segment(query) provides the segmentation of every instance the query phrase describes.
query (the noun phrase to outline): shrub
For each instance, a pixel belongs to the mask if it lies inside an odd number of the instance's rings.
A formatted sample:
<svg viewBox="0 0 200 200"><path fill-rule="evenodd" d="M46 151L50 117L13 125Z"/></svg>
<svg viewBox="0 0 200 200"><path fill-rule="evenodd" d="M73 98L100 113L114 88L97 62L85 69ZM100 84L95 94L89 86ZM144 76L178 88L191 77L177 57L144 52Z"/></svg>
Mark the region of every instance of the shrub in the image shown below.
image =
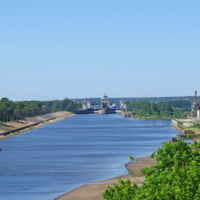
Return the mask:
<svg viewBox="0 0 200 200"><path fill-rule="evenodd" d="M190 139L194 137L193 136L192 134L188 134L186 138L186 139Z"/></svg>
<svg viewBox="0 0 200 200"><path fill-rule="evenodd" d="M140 188L135 184L131 184L129 180L123 182L119 177L119 185L115 184L113 188L109 186L103 194L104 200L157 200L173 199L182 200L182 199L187 200L200 200L200 152L199 154L200 147L200 143L195 143L189 146L184 140L178 139L176 143L163 143L161 148L157 149L151 156L157 160L157 164L150 167L145 168L141 170L146 177L146 178L143 184Z"/></svg>
<svg viewBox="0 0 200 200"><path fill-rule="evenodd" d="M193 128L200 128L200 123L195 123L190 127Z"/></svg>

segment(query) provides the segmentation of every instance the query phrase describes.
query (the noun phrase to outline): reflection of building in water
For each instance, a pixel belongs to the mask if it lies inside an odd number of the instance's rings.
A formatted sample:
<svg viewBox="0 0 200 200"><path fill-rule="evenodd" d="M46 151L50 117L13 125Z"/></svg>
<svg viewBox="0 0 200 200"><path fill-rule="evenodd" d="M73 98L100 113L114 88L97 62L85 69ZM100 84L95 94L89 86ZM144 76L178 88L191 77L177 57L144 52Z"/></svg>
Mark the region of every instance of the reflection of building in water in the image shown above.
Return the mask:
<svg viewBox="0 0 200 200"><path fill-rule="evenodd" d="M101 100L101 108L103 108L103 105L107 105L110 109L110 100L106 94L104 94L104 96Z"/></svg>

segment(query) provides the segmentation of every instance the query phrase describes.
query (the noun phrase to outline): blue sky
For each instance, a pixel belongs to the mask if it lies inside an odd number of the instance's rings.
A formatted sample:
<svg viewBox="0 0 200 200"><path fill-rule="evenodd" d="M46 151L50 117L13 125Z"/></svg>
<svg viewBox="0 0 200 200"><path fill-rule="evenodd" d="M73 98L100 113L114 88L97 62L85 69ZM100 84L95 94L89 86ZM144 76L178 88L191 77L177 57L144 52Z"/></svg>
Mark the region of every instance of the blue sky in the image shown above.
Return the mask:
<svg viewBox="0 0 200 200"><path fill-rule="evenodd" d="M72 98L101 97L105 92L110 97L149 97L194 95L194 91L199 89L199 80L200 60L199 56L200 46L200 1L170 0L161 1L157 0L128 0L124 1L120 0L37 0L32 1L24 0L1 0L0 5L0 65L1 75L0 82L1 86L0 97L7 97L13 100L41 100L62 99L66 97Z"/></svg>

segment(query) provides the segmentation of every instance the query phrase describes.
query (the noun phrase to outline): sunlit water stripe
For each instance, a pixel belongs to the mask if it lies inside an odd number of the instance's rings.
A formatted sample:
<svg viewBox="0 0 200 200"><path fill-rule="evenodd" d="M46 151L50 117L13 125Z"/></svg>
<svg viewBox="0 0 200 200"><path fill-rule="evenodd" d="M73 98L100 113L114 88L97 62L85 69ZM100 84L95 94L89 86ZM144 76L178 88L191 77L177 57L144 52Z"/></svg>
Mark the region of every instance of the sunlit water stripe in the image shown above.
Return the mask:
<svg viewBox="0 0 200 200"><path fill-rule="evenodd" d="M76 115L51 124L46 125L40 128L29 131L29 132L0 141L0 146L3 150L0 154L0 199L5 200L50 200L60 195L84 184L111 178L120 175L126 174L127 172L124 166L128 161L128 156L131 155L135 157L149 156L156 148L160 147L162 142L170 139L180 133L171 127L171 121L159 120L151 121L133 120L129 118L123 118L117 114L105 115L90 114L86 115Z"/></svg>

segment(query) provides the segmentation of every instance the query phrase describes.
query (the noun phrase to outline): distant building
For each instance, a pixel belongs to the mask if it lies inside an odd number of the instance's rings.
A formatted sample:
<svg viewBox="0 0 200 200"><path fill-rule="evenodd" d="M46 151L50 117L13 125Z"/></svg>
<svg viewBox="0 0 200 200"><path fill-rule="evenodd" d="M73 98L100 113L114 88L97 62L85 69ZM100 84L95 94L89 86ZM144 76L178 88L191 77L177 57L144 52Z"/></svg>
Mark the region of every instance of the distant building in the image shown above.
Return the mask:
<svg viewBox="0 0 200 200"><path fill-rule="evenodd" d="M91 107L91 99L87 99L86 101L82 102L82 109L87 110L85 109L90 109Z"/></svg>
<svg viewBox="0 0 200 200"><path fill-rule="evenodd" d="M103 105L108 105L109 109L110 107L110 100L106 94L104 94L104 96L101 100L101 108L103 108Z"/></svg>
<svg viewBox="0 0 200 200"><path fill-rule="evenodd" d="M120 101L121 109L127 110L126 109L126 101L125 103L124 99L120 99Z"/></svg>
<svg viewBox="0 0 200 200"><path fill-rule="evenodd" d="M87 99L87 109L90 109L91 107L91 99Z"/></svg>
<svg viewBox="0 0 200 200"><path fill-rule="evenodd" d="M86 110L87 108L87 103L86 102L82 102L82 109Z"/></svg>

